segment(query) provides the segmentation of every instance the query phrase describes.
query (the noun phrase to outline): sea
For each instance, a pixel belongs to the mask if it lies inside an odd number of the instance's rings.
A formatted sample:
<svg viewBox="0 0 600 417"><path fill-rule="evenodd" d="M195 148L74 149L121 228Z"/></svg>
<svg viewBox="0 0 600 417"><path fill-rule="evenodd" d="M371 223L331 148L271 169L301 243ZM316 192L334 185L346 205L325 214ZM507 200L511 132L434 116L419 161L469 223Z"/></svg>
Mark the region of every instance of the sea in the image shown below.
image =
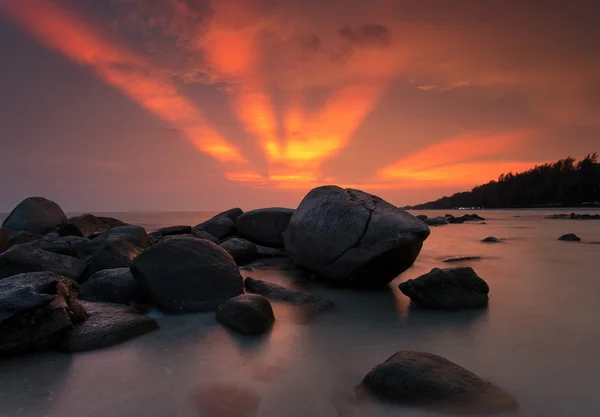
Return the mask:
<svg viewBox="0 0 600 417"><path fill-rule="evenodd" d="M273 303L276 321L271 331L261 338L237 335L217 323L213 313L170 315L153 312L161 329L107 349L75 354L45 352L0 360L0 417L312 417L422 417L439 415L443 411L357 400L355 388L372 368L397 351L407 349L434 353L455 362L503 389L519 406L494 414L500 416L561 417L600 417L600 243L600 220L550 220L543 217L556 213L600 213L597 209L553 209L535 210L476 210L486 221L433 227L415 264L380 291L363 291L328 288L316 282L304 280L287 267L241 271L246 275L313 292L332 301L336 307L307 318L285 304ZM442 259L453 256L477 256L481 258L457 264L471 266L490 286L490 300L488 309L455 312L433 311L413 306L397 287L400 282L417 277L436 267L449 267ZM215 213L194 213L104 213L151 230L168 225L196 225ZM582 242L564 242L556 239L565 233L576 233ZM504 240L496 245L479 242L490 235ZM443 215L448 212L416 211L412 214ZM447 211L460 216L466 211Z"/></svg>

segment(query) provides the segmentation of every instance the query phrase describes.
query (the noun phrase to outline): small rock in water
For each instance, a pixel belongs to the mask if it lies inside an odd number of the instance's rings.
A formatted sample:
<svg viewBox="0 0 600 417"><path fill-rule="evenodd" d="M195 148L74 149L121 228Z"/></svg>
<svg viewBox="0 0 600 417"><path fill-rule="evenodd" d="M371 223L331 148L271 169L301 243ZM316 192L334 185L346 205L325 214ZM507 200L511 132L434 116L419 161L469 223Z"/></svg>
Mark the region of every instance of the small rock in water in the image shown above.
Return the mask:
<svg viewBox="0 0 600 417"><path fill-rule="evenodd" d="M430 226L434 226L447 225L448 223L446 219L446 218L440 216L433 218L429 218L424 220L426 224Z"/></svg>
<svg viewBox="0 0 600 417"><path fill-rule="evenodd" d="M563 235L562 236L558 238L558 240L563 241L569 241L576 242L580 242L581 240L578 236L572 233L567 234Z"/></svg>
<svg viewBox="0 0 600 417"><path fill-rule="evenodd" d="M485 238L480 242L487 243L502 243L502 240L498 238L491 236Z"/></svg>
<svg viewBox="0 0 600 417"><path fill-rule="evenodd" d="M458 256L454 257L449 257L442 260L442 262L449 263L461 262L466 261L480 260L482 258L479 256Z"/></svg>
<svg viewBox="0 0 600 417"><path fill-rule="evenodd" d="M270 303L264 296L253 294L243 294L232 298L220 304L216 310L216 319L222 324L239 332L249 334L261 334L268 330L272 325L275 319L273 311Z"/></svg>

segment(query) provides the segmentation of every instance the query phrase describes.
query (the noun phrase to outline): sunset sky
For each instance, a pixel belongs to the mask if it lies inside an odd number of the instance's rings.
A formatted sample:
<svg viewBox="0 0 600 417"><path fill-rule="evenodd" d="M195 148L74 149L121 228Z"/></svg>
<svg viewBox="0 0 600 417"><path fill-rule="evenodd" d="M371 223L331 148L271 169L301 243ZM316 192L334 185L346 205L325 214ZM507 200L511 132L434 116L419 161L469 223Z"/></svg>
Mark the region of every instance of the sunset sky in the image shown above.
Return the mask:
<svg viewBox="0 0 600 417"><path fill-rule="evenodd" d="M495 179L501 172L516 172L570 155L577 158L600 149L600 3L586 0L303 0L0 0L0 212L9 210L24 197L43 194L70 211L179 210L217 210L232 207L295 206L310 188L328 183L370 191L397 205L425 202Z"/></svg>

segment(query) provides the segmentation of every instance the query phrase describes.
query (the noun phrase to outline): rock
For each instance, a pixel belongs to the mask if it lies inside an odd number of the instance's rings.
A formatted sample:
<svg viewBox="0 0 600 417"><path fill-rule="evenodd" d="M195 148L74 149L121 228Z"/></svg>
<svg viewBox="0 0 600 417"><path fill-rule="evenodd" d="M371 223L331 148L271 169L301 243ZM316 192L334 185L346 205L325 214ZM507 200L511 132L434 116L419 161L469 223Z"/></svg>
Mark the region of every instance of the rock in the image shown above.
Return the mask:
<svg viewBox="0 0 600 417"><path fill-rule="evenodd" d="M600 214L580 214L573 213L569 214L557 214L551 215L544 217L547 219L559 219L582 220L600 220Z"/></svg>
<svg viewBox="0 0 600 417"><path fill-rule="evenodd" d="M478 276L471 267L457 267L445 269L434 268L430 272L419 277L399 284L400 290L413 301L428 308L454 310L487 307L489 288L486 282Z"/></svg>
<svg viewBox="0 0 600 417"><path fill-rule="evenodd" d="M118 226L110 229L93 238L93 242L108 241L106 240L115 241L127 241L143 249L149 247L148 236L144 228L137 226Z"/></svg>
<svg viewBox="0 0 600 417"><path fill-rule="evenodd" d="M284 208L266 208L247 212L238 217L236 224L239 236L258 244L271 247L283 247L284 243L282 234L287 228L295 210Z"/></svg>
<svg viewBox="0 0 600 417"><path fill-rule="evenodd" d="M132 304L145 303L147 300L139 285L132 275L129 266L125 268L117 268L101 270L92 275L82 286L82 299L91 302L101 302L121 304Z"/></svg>
<svg viewBox="0 0 600 417"><path fill-rule="evenodd" d="M90 244L89 240L81 237L71 236L60 237L58 234L53 232L46 235L41 238L24 244L25 245L30 247L64 255L80 258L83 257L81 255L85 252L85 248Z"/></svg>
<svg viewBox="0 0 600 417"><path fill-rule="evenodd" d="M142 253L143 249L129 241L124 239L120 241L117 237L112 237L100 242L93 246L96 248L93 253L85 258L89 265L82 277L81 282L83 282L99 271L117 268L126 268L130 267L135 258Z"/></svg>
<svg viewBox="0 0 600 417"><path fill-rule="evenodd" d="M426 224L405 211L390 204L378 197L358 190L344 189L334 186L322 186L314 189L305 197L292 217L288 228L284 234L285 247L293 263L302 268L307 269L333 284L338 285L358 287L380 287L385 285L413 264L430 232Z"/></svg>
<svg viewBox="0 0 600 417"><path fill-rule="evenodd" d="M442 260L442 262L447 263L451 263L469 261L476 260L480 260L481 258L480 256L476 256L472 255L474 256L461 256L449 257Z"/></svg>
<svg viewBox="0 0 600 417"><path fill-rule="evenodd" d="M2 227L9 230L18 231L25 231L30 233L43 235L50 232L66 223L67 219L65 214L58 204L42 197L31 197L24 200L15 208L12 211L4 221Z"/></svg>
<svg viewBox="0 0 600 417"><path fill-rule="evenodd" d="M165 236L176 235L191 234L192 229L191 226L171 226L169 227L165 227L157 230L156 232L160 233L160 235Z"/></svg>
<svg viewBox="0 0 600 417"><path fill-rule="evenodd" d="M243 294L225 301L218 306L216 310L216 319L222 324L237 331L248 334L259 334L263 333L271 327L275 319L271 305L267 299L259 295L251 294Z"/></svg>
<svg viewBox="0 0 600 417"><path fill-rule="evenodd" d="M428 216L424 215L416 215L418 216L414 216L423 221L424 221L428 219Z"/></svg>
<svg viewBox="0 0 600 417"><path fill-rule="evenodd" d="M115 218L103 216L97 216L98 220L99 219L110 226L111 228L115 227L124 226L130 226L129 224Z"/></svg>
<svg viewBox="0 0 600 417"><path fill-rule="evenodd" d="M487 243L502 243L502 240L498 238L491 236L485 238L480 242Z"/></svg>
<svg viewBox="0 0 600 417"><path fill-rule="evenodd" d="M40 239L42 236L37 234L33 234L25 231L14 231L8 230L8 245L9 247L20 244L32 242Z"/></svg>
<svg viewBox="0 0 600 417"><path fill-rule="evenodd" d="M444 217L438 216L439 217L425 219L424 221L427 225L434 226L444 225L448 224L448 223Z"/></svg>
<svg viewBox="0 0 600 417"><path fill-rule="evenodd" d="M464 219L461 217L457 217L451 216L453 217L448 217L446 218L448 223L451 224L460 224L464 223Z"/></svg>
<svg viewBox="0 0 600 417"><path fill-rule="evenodd" d="M233 258L223 249L214 243L201 239L180 237L161 241L143 252L135 259L131 267L131 272L145 292L164 310L172 312L180 312L207 311L214 310L221 302L241 294L243 290L243 284L241 276Z"/></svg>
<svg viewBox="0 0 600 417"><path fill-rule="evenodd" d="M429 405L441 401L470 400L483 395L492 388L492 384L482 379L471 372L444 358L430 353L405 350L396 353L381 364L372 369L363 379L362 384L368 391L380 398L397 402Z"/></svg>
<svg viewBox="0 0 600 417"><path fill-rule="evenodd" d="M257 255L257 246L253 243L247 240L240 238L230 238L222 243L221 247L229 253L234 259L237 264L240 265L251 262L256 259Z"/></svg>
<svg viewBox="0 0 600 417"><path fill-rule="evenodd" d="M197 234L197 232L203 231L208 233L220 240L230 236L234 236L236 233L236 225L235 223L238 217L243 213L241 209L237 208L234 208L218 214L210 219L196 226L192 230L192 234Z"/></svg>
<svg viewBox="0 0 600 417"><path fill-rule="evenodd" d="M193 235L197 238L201 239L205 239L214 243L218 244L220 243L220 239L219 239L207 232L203 231L198 231Z"/></svg>
<svg viewBox="0 0 600 417"><path fill-rule="evenodd" d="M23 353L48 347L55 344L64 331L72 327L73 323L83 320L88 317L85 310L77 299L80 289L76 283L53 272L36 272L16 275L0 280L0 357Z"/></svg>
<svg viewBox="0 0 600 417"><path fill-rule="evenodd" d="M8 249L9 245L9 234L7 230L2 228L0 228L0 254L4 252Z"/></svg>
<svg viewBox="0 0 600 417"><path fill-rule="evenodd" d="M55 272L68 278L77 280L82 274L87 267L87 262L73 257L58 254L31 247L27 245L16 245L0 255L0 278L5 278L14 275L28 272L49 271Z"/></svg>
<svg viewBox="0 0 600 417"><path fill-rule="evenodd" d="M307 292L290 289L280 285L257 279L251 277L247 277L244 282L247 290L253 293L262 295L274 301L288 302L298 306L308 306L317 311L325 310L334 306L332 302L321 297Z"/></svg>
<svg viewBox="0 0 600 417"><path fill-rule="evenodd" d="M59 345L59 349L69 352L85 351L114 345L157 329L159 324L153 319L141 314L134 308L117 304L101 303L91 303L86 301L81 302L90 316L86 321L78 323L64 335Z"/></svg>
<svg viewBox="0 0 600 417"><path fill-rule="evenodd" d="M572 233L567 234L563 235L562 236L558 238L558 240L565 241L580 242L581 240L578 236Z"/></svg>
<svg viewBox="0 0 600 417"><path fill-rule="evenodd" d="M57 232L60 236L77 236L87 238L98 233L108 230L111 226L99 218L91 214L85 214L74 218L70 218L67 223L58 229Z"/></svg>
<svg viewBox="0 0 600 417"><path fill-rule="evenodd" d="M260 257L287 257L287 253L283 250L278 248L274 248L258 245L257 246L257 256Z"/></svg>
<svg viewBox="0 0 600 417"><path fill-rule="evenodd" d="M473 213L474 214L466 214L461 217L463 220L464 221L482 221L486 220L486 219L478 215Z"/></svg>

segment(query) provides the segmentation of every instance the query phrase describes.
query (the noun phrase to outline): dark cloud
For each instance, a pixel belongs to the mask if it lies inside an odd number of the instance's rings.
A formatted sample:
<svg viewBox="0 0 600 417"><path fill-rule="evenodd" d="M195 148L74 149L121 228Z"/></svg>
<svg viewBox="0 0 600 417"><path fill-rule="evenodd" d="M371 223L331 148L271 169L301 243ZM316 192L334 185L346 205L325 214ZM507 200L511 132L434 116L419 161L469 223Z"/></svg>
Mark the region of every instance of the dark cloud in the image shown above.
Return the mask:
<svg viewBox="0 0 600 417"><path fill-rule="evenodd" d="M339 35L343 38L358 46L388 46L391 40L391 33L387 26L380 24L364 24L356 27L344 26L339 31Z"/></svg>

